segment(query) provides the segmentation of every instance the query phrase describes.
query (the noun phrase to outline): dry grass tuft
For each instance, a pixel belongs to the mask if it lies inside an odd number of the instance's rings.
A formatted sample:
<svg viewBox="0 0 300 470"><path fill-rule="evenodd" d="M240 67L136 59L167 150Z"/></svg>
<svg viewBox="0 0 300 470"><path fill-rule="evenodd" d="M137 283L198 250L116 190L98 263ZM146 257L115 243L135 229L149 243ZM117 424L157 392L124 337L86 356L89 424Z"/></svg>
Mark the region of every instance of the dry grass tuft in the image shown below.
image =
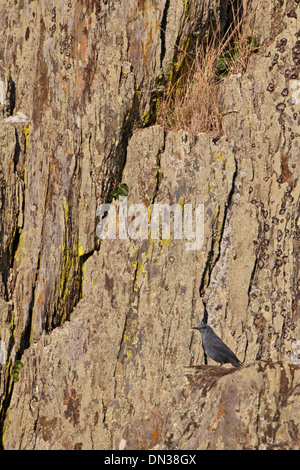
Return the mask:
<svg viewBox="0 0 300 470"><path fill-rule="evenodd" d="M160 106L160 112L158 122L164 125L169 129L176 131L180 129L184 130L193 134L204 132L219 131L220 123L217 101L218 91L215 76L215 65L218 57L217 52L214 48L205 53L202 47L197 50L195 59L182 81L182 77L168 90L163 99ZM180 85L179 81L184 83Z"/></svg>
<svg viewBox="0 0 300 470"><path fill-rule="evenodd" d="M219 99L219 94L222 89L222 82L231 74L245 72L250 54L256 49L255 40L250 32L250 25L253 15L246 19L246 10L238 15L233 9L233 20L224 38L220 39L214 35L207 45L199 45L192 59L186 61L189 65L187 71L177 79L176 83L170 84L160 104L158 123L169 129L176 131L182 129L194 135L203 132L221 132L221 116L218 105Z"/></svg>

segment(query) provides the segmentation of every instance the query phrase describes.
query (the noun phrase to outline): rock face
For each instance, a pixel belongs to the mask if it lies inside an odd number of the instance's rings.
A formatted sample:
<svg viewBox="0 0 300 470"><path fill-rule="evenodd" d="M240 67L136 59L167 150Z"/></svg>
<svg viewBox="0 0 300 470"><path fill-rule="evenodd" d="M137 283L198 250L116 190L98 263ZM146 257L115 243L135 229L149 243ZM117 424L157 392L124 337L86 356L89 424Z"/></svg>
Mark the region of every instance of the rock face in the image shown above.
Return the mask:
<svg viewBox="0 0 300 470"><path fill-rule="evenodd" d="M261 363L240 370L220 369L199 369L187 376L185 385L179 387L176 379L175 391L164 398L164 403L123 429L120 442L129 449L198 449L202 450L221 449L282 449L297 448L299 440L297 429L298 417L294 420L293 416L297 416L297 405L299 389L299 368L292 365L285 366L281 363Z"/></svg>
<svg viewBox="0 0 300 470"><path fill-rule="evenodd" d="M246 73L229 76L223 84L220 102L223 133L219 136L167 131L155 123L156 102L165 79L177 71L184 52L209 31L212 19L219 15L220 33L226 28L230 2L220 2L130 1L42 2L23 0L17 10L9 0L1 9L0 43L5 46L0 53L0 122L1 238L0 393L2 445L6 449L252 449L299 448L300 412L296 405L300 387L299 284L299 157L300 91L299 64L299 5L297 1L252 2L248 9L260 47L252 56ZM121 238L119 216L115 239L98 240L96 207L110 200L111 191L120 181L128 186L127 199L112 200L110 214L138 203L146 216L145 239ZM200 338L190 328L205 320L245 364L245 369L217 368L204 356ZM177 206L176 221L183 224L181 240L176 238L172 223L170 236L156 238L150 229L155 203ZM189 238L185 229L190 207L194 225L198 213L200 230ZM18 383L13 381L15 360L22 362ZM5 7L11 7L12 14L6 22Z"/></svg>

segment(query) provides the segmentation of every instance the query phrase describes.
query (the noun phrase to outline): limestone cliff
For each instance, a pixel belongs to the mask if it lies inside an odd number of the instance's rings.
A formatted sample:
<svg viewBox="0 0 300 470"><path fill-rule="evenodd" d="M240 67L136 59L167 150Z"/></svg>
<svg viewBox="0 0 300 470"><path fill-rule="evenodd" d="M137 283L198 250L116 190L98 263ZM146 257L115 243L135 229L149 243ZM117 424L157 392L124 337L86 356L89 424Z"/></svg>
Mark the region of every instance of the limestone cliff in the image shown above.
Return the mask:
<svg viewBox="0 0 300 470"><path fill-rule="evenodd" d="M259 48L250 58L246 72L229 76L223 83L219 106L222 117L222 132L218 135L168 131L156 123L157 101L166 85L179 70L185 52L190 50L215 27L222 36L228 25L231 10L230 1L122 0L42 1L7 1L0 6L0 179L1 183L0 254L1 269L0 340L0 426L3 449L255 449L298 448L300 415L297 405L300 384L299 287L299 158L300 88L299 70L300 10L298 1L247 2ZM99 240L96 234L98 204L110 201L117 212L121 201L110 196L120 182L128 186L127 205L143 204L151 221L151 203L179 204L183 214L188 205L204 204L204 232L199 249L187 249L188 239L160 238ZM204 356L200 338L190 328L203 321L207 321L245 364L244 369L214 368L212 361Z"/></svg>

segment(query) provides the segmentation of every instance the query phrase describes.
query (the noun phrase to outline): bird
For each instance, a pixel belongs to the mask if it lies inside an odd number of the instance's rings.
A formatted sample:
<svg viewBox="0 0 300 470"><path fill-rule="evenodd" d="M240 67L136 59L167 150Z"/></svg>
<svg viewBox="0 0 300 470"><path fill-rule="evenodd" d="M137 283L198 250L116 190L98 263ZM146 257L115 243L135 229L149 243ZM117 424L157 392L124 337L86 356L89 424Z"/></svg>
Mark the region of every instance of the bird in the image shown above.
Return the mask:
<svg viewBox="0 0 300 470"><path fill-rule="evenodd" d="M212 328L208 325L204 324L201 324L197 327L191 327L197 330L202 334L202 342L205 352L215 361L222 365L225 363L231 363L235 367L242 367L242 364L236 356L226 345L214 332Z"/></svg>

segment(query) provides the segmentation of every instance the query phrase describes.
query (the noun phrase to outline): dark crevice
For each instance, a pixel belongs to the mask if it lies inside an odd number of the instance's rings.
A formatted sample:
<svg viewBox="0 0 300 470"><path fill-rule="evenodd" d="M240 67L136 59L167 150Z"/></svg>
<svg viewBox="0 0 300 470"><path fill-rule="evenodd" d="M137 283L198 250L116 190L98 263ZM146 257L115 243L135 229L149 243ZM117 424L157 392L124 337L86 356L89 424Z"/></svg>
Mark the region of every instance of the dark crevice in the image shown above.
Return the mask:
<svg viewBox="0 0 300 470"><path fill-rule="evenodd" d="M202 275L199 290L200 297L204 297L205 290L208 286L209 284L211 272L213 268L212 263L213 263L214 255L215 239L214 234L216 230L213 226L212 230L212 234L213 232L211 243L211 247L207 256L206 262ZM215 224L217 225L217 219L218 221L217 217L215 220Z"/></svg>
<svg viewBox="0 0 300 470"><path fill-rule="evenodd" d="M73 231L71 218L71 214L69 214L66 224L64 243L64 249L60 271L59 285L57 286L57 290L55 298L56 305L47 317L47 325L44 327L47 333L60 326L66 321L70 320L71 313L81 298L82 278L82 267L80 267L80 260L76 247L76 241L72 238Z"/></svg>
<svg viewBox="0 0 300 470"><path fill-rule="evenodd" d="M221 255L221 246L223 238L227 216L232 203L232 198L234 193L235 187L235 183L238 171L237 161L235 157L235 169L232 178L232 184L225 205L223 218L220 232L218 236L219 240L218 243L216 256L215 253L216 238L215 235L216 231L213 226L213 232L210 251L209 251L204 269L202 275L199 290L199 294L202 299L204 310L203 323L207 323L208 317L208 313L206 307L206 303L203 297L204 297L206 289L209 287L211 276L212 271L219 260ZM215 224L216 226L218 221L218 217L216 217Z"/></svg>
<svg viewBox="0 0 300 470"><path fill-rule="evenodd" d="M219 28L221 37L223 37L227 34L230 34L232 29L233 29L235 24L240 21L245 13L246 13L243 8L243 4L242 0L227 0L226 2L224 1L220 2L219 19Z"/></svg>
<svg viewBox="0 0 300 470"><path fill-rule="evenodd" d="M17 166L19 162L20 150L20 146L18 134L16 127L15 130L15 141L16 139L15 146L13 159L14 165L14 173L18 172L17 171Z"/></svg>
<svg viewBox="0 0 300 470"><path fill-rule="evenodd" d="M14 230L14 235L13 233L12 241L6 249L1 254L2 256L0 257L2 278L4 291L3 293L3 297L5 301L9 301L12 295L13 287L9 285L9 279L10 273L13 268L15 256L19 246L22 230L20 227L16 226ZM18 213L15 218L17 221ZM1 201L3 202L4 197Z"/></svg>
<svg viewBox="0 0 300 470"><path fill-rule="evenodd" d="M13 114L15 108L16 94L16 88L15 83L11 77L10 77L8 81L8 94L7 92L9 103L7 108L7 112L8 116L14 115Z"/></svg>
<svg viewBox="0 0 300 470"><path fill-rule="evenodd" d="M160 28L161 49L160 56L160 67L162 68L165 55L166 51L166 35L167 17L170 5L170 0L166 0L163 12Z"/></svg>
<svg viewBox="0 0 300 470"><path fill-rule="evenodd" d="M39 253L37 265L34 281L32 285L31 298L28 310L28 313L26 325L21 335L20 343L18 351L16 353L16 360L20 360L25 350L29 348L31 341L30 342L32 328L32 324L33 312L35 300L35 293L38 280L39 271L40 267L40 251Z"/></svg>
<svg viewBox="0 0 300 470"><path fill-rule="evenodd" d="M246 341L244 355L242 363L244 363L246 358L248 346L249 344L247 333L246 335Z"/></svg>
<svg viewBox="0 0 300 470"><path fill-rule="evenodd" d="M157 170L155 177L156 181L156 183L151 201L151 204L154 204L156 196L159 190L159 187L161 180L162 179L160 169L161 171L161 159L160 157L163 152L164 152L165 148L166 134L165 130L163 130L164 136L163 140L163 144L161 148L158 153L156 162Z"/></svg>
<svg viewBox="0 0 300 470"><path fill-rule="evenodd" d="M21 230L17 227L14 232L13 239L11 244L2 254L1 265L1 269L3 285L4 290L3 297L6 302L10 299L12 292L10 292L9 283L10 270L12 269L15 255L17 251L19 244L21 234Z"/></svg>
<svg viewBox="0 0 300 470"><path fill-rule="evenodd" d="M93 255L95 251L99 250L99 248L95 248L89 252L82 255L77 260L77 255L69 252L65 255L68 257L72 257L72 264L76 265L75 273L74 276L69 277L63 281L62 302L58 302L57 306L53 309L51 325L45 325L44 328L46 333L50 333L53 329L62 325L66 321L70 320L72 312L83 297L83 278L84 276L83 271L85 262ZM70 291L70 295L66 296L67 291ZM62 282L62 277L59 281Z"/></svg>
<svg viewBox="0 0 300 470"><path fill-rule="evenodd" d="M4 397L0 411L0 450L4 450L4 428L8 410L10 405L11 400L13 391L13 387L14 385L12 380L12 376L8 374L7 377L5 385Z"/></svg>
<svg viewBox="0 0 300 470"><path fill-rule="evenodd" d="M22 198L22 206L21 208L17 206L17 202L16 193L13 197L14 202L13 211L13 216L14 224L11 228L11 240L4 248L3 246L0 255L0 267L2 276L3 288L2 295L5 301L9 301L12 295L11 288L9 285L9 278L12 267L13 269L15 255L18 249L22 230L22 228L18 226L18 218L20 213L24 213L25 197ZM15 127L15 143L13 159L13 178L15 178L15 193L17 190L17 185L19 182L24 190L24 172L19 166L19 159L21 152L21 147L17 130ZM0 216L6 208L6 197L8 185L4 178L0 182L0 197L1 203ZM0 222L0 239L3 239L5 229L3 223ZM4 215L1 218L2 221L6 220Z"/></svg>
<svg viewBox="0 0 300 470"><path fill-rule="evenodd" d="M0 410L0 450L4 450L4 430L5 422L10 404L14 387L14 383L12 379L11 368L12 367L10 364L12 351L15 345L14 328L12 321L11 322L13 306L11 305L9 306L7 322L8 321L12 323L11 332L8 344L7 351L7 360L5 365L6 371L2 375L6 374L2 380L4 380L4 392L2 396L2 402Z"/></svg>
<svg viewBox="0 0 300 470"><path fill-rule="evenodd" d="M248 307L250 303L250 295L254 279L257 267L258 261L258 257L256 257L255 261L250 277L248 289L247 295L248 293Z"/></svg>
<svg viewBox="0 0 300 470"><path fill-rule="evenodd" d="M203 298L202 302L203 302L204 311L203 315L202 324L207 324L208 318L208 313L206 305L206 302Z"/></svg>
<svg viewBox="0 0 300 470"><path fill-rule="evenodd" d="M77 303L83 298L83 270L85 262L93 255L96 250L97 252L99 248L95 248L89 252L84 254L79 257L79 299ZM77 306L75 305L73 308L74 308Z"/></svg>
<svg viewBox="0 0 300 470"><path fill-rule="evenodd" d="M221 227L219 243L219 248L218 253L214 261L212 268L213 269L220 257L221 253L221 249L220 249L223 238L223 236L225 228L225 224L227 217L228 212L231 207L233 194L234 194L235 186L235 182L237 177L238 171L238 167L236 158L234 158L235 162L235 169L232 178L232 184L225 206L222 224Z"/></svg>
<svg viewBox="0 0 300 470"><path fill-rule="evenodd" d="M3 379L3 395L1 396L0 421L0 450L4 450L4 428L14 388L12 354L15 347L15 327L13 318L13 314L14 307L12 302L10 302L6 322L11 325L10 330L10 335L7 347L7 357L6 364L2 366L3 370L2 381ZM11 300L16 279L11 284L9 279L11 272L14 267L15 257L20 245L22 229L18 224L19 213L24 214L25 206L25 199L23 195L22 202L22 208L14 206L14 225L12 228L11 241L1 253L0 258L0 266L2 275L3 287L3 298L7 303ZM15 127L15 145L13 159L13 171L17 178L14 183L21 183L23 188L24 180L24 176L23 169L19 167L20 163L21 147L17 130ZM16 352L15 359L20 360L25 349L29 346L30 338L32 315L32 300L30 303L28 318L28 322L21 336L20 343ZM12 115L15 105L15 87L14 82L10 79L8 88L9 104L8 113ZM4 186L1 185L1 207L6 208L6 185L4 180ZM3 224L0 233L4 231ZM34 297L34 288L32 294Z"/></svg>
<svg viewBox="0 0 300 470"><path fill-rule="evenodd" d="M49 318L43 328L46 332L48 334L54 329L61 326L66 321L70 321L72 312L83 297L83 270L85 262L92 256L97 249L96 248L85 254L78 257L78 254L71 252L66 246L60 280L60 294L57 303L52 312L51 319ZM70 261L70 266L67 266L66 259Z"/></svg>
<svg viewBox="0 0 300 470"><path fill-rule="evenodd" d="M93 254L94 250L80 256L79 253L78 213L77 199L80 192L80 184L82 176L80 162L82 152L78 152L75 159L75 166L73 172L65 210L65 222L64 220L65 230L63 244L64 249L61 258L61 263L59 281L54 298L54 306L49 310L44 327L47 333L60 326L66 321L70 320L71 314L74 309L82 297L83 269L84 262ZM81 148L83 140L82 130L80 134L79 148ZM45 222L42 226L46 226Z"/></svg>
<svg viewBox="0 0 300 470"><path fill-rule="evenodd" d="M121 183L122 179L123 171L125 167L127 158L127 151L128 143L133 133L135 127L140 121L140 92L134 94L134 97L131 106L124 118L121 126L120 133L121 138L117 145L111 151L107 158L108 162L112 163L113 167L108 168L106 172L111 174L103 179L101 190L101 199L106 203L110 203L110 193L118 183Z"/></svg>
<svg viewBox="0 0 300 470"><path fill-rule="evenodd" d="M203 324L207 324L208 320L208 313L206 305L206 301L203 299L202 298L203 308L204 310L202 322L201 323ZM202 345L204 357L204 362L207 366L208 361L206 352L203 345L203 341L202 344Z"/></svg>

